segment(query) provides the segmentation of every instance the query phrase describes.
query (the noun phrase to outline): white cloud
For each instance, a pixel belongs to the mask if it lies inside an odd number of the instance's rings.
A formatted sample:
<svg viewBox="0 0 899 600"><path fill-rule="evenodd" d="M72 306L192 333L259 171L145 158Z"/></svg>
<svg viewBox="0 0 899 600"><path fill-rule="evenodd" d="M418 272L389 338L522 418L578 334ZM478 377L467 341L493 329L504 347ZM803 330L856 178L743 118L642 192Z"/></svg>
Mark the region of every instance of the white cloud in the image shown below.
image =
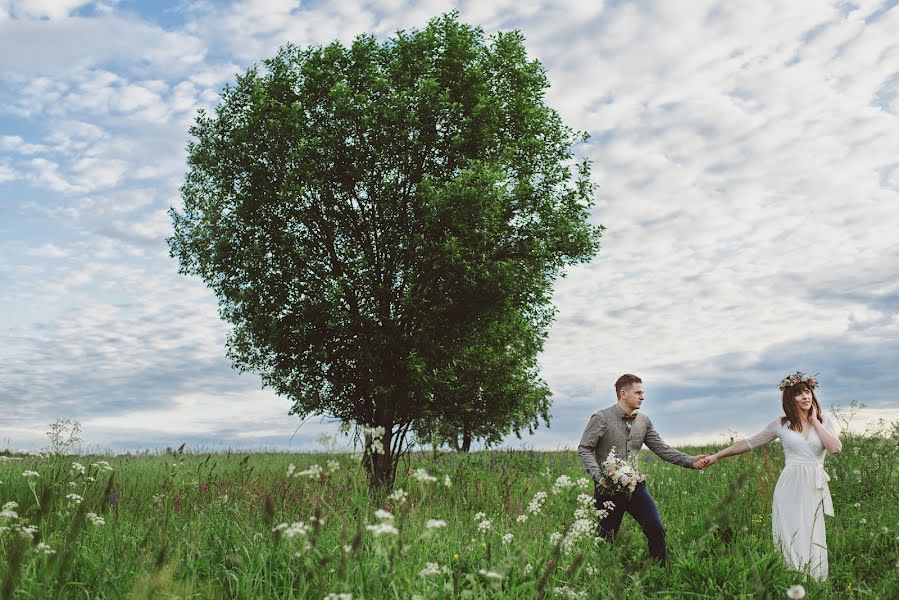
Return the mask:
<svg viewBox="0 0 899 600"><path fill-rule="evenodd" d="M14 17L21 18L44 19L59 19L67 17L75 10L86 5L91 4L91 0L11 0L9 10Z"/></svg>

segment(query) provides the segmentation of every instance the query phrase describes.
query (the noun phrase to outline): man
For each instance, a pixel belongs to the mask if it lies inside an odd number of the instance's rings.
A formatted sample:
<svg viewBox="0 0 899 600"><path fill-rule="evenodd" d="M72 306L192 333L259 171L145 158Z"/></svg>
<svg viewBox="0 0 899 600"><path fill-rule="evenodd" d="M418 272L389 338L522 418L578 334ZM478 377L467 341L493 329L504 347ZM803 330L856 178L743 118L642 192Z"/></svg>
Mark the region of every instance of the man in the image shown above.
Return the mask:
<svg viewBox="0 0 899 600"><path fill-rule="evenodd" d="M646 415L636 413L644 401L644 390L641 378L631 374L624 374L616 381L615 386L618 401L615 405L599 411L592 415L582 436L578 449L578 453L596 485L594 496L597 509L606 511L606 515L599 520L598 531L601 536L611 542L619 530L625 510L638 522L647 538L650 556L662 563L667 561L665 534L657 507L644 482L639 484L630 496L624 493L614 493L602 485L602 472L600 464L614 447L618 456L625 459L635 459L643 444L665 461L687 468L699 469L700 461L707 455L690 456L672 448L665 443L654 429L650 420ZM615 505L610 508L607 504L610 500Z"/></svg>

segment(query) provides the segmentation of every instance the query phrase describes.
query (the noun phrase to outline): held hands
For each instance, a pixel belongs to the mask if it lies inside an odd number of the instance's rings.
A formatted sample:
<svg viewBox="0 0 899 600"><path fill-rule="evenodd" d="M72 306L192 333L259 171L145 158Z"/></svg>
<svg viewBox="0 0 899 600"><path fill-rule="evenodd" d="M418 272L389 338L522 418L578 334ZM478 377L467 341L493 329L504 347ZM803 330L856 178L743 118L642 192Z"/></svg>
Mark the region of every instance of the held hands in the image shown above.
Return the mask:
<svg viewBox="0 0 899 600"><path fill-rule="evenodd" d="M715 455L710 455L712 456L702 454L704 455L698 455L696 459L693 464L693 468L702 470L715 463L719 458Z"/></svg>

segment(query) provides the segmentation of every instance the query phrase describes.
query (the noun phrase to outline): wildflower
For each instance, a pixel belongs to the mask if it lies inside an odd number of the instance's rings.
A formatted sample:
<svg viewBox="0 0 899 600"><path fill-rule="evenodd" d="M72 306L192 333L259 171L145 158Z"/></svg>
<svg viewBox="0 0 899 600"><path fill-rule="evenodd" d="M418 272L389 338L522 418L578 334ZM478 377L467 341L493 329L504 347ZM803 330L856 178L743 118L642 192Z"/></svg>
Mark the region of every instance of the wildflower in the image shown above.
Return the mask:
<svg viewBox="0 0 899 600"><path fill-rule="evenodd" d="M73 462L72 465L72 469L79 472L82 476L85 472L85 468L81 463L77 462Z"/></svg>
<svg viewBox="0 0 899 600"><path fill-rule="evenodd" d="M413 476L415 480L423 482L436 482L437 478L428 474L424 468L419 468L415 470L415 471Z"/></svg>
<svg viewBox="0 0 899 600"><path fill-rule="evenodd" d="M442 520L436 519L428 519L425 525L426 529L443 528L447 526L447 522Z"/></svg>
<svg viewBox="0 0 899 600"><path fill-rule="evenodd" d="M566 585L558 586L553 589L557 595L562 598L566 598L572 600L585 600L587 596L586 592L580 591L573 589Z"/></svg>
<svg viewBox="0 0 899 600"><path fill-rule="evenodd" d="M478 521L482 521L486 519L486 513L478 511L474 517L474 520Z"/></svg>
<svg viewBox="0 0 899 600"><path fill-rule="evenodd" d="M534 496L527 508L527 511L532 514L540 514L542 507L546 500L547 496L546 492L538 491Z"/></svg>
<svg viewBox="0 0 899 600"><path fill-rule="evenodd" d="M794 585L787 589L786 593L789 598L796 600L804 598L806 594L804 587L801 585Z"/></svg>
<svg viewBox="0 0 899 600"><path fill-rule="evenodd" d="M856 508L860 508L861 505L860 502L856 502L855 504L854 502L854 507Z"/></svg>
<svg viewBox="0 0 899 600"><path fill-rule="evenodd" d="M552 544L556 544L560 542L563 538L563 534L559 532L553 532L550 537L550 540Z"/></svg>
<svg viewBox="0 0 899 600"><path fill-rule="evenodd" d="M517 518L517 522L522 523L526 522L528 517L527 516L526 514L520 514Z"/></svg>
<svg viewBox="0 0 899 600"><path fill-rule="evenodd" d="M317 464L313 464L306 470L294 473L293 477L299 477L306 476L314 480L320 480L323 470L321 466Z"/></svg>
<svg viewBox="0 0 899 600"><path fill-rule="evenodd" d="M40 542L36 547L35 550L46 555L55 554L53 553L57 552L44 542Z"/></svg>
<svg viewBox="0 0 899 600"><path fill-rule="evenodd" d="M92 467L96 467L99 470L110 471L114 470L108 461L99 461L90 464Z"/></svg>
<svg viewBox="0 0 899 600"><path fill-rule="evenodd" d="M304 522L295 522L291 524L285 523L281 523L275 526L271 531L280 531L284 537L289 539L301 535L307 535L309 528Z"/></svg>
<svg viewBox="0 0 899 600"><path fill-rule="evenodd" d="M485 519L478 523L477 529L481 532L486 533L492 530L492 524L489 520Z"/></svg>
<svg viewBox="0 0 899 600"><path fill-rule="evenodd" d="M449 476L450 475L444 475L443 485L448 488L452 486L452 482Z"/></svg>
<svg viewBox="0 0 899 600"><path fill-rule="evenodd" d="M387 511L382 509L378 509L375 513L375 517L382 520L392 520L394 517L394 515Z"/></svg>
<svg viewBox="0 0 899 600"><path fill-rule="evenodd" d="M532 573L534 568L532 564L528 563L527 563L524 568L523 570L525 574L530 574Z"/></svg>
<svg viewBox="0 0 899 600"><path fill-rule="evenodd" d="M367 525L366 529L372 532L375 536L390 535L397 535L400 531L395 527L388 523L381 523L374 525Z"/></svg>
<svg viewBox="0 0 899 600"><path fill-rule="evenodd" d="M21 474L25 477L29 477L34 478L40 477L39 473L33 470L26 470Z"/></svg>
<svg viewBox="0 0 899 600"><path fill-rule="evenodd" d="M9 501L3 505L2 510L0 513L0 518L13 519L17 519L18 515L15 511L19 505L14 501Z"/></svg>
<svg viewBox="0 0 899 600"><path fill-rule="evenodd" d="M554 495L560 493L564 490L574 487L575 483L566 475L560 475L557 479L552 488L552 492Z"/></svg>
<svg viewBox="0 0 899 600"><path fill-rule="evenodd" d="M492 579L498 581L504 578L503 574L483 569L480 569L478 572L479 574L488 579Z"/></svg>
<svg viewBox="0 0 899 600"><path fill-rule="evenodd" d="M101 516L93 512L88 512L86 515L87 520L89 520L93 525L97 526L101 526L105 524L105 519Z"/></svg>
<svg viewBox="0 0 899 600"><path fill-rule="evenodd" d="M577 480L577 486L581 488L586 488L588 489L592 487L592 482L589 478L583 477L582 477Z"/></svg>
<svg viewBox="0 0 899 600"><path fill-rule="evenodd" d="M867 522L866 518L861 518L859 522L863 525L867 523Z"/></svg>
<svg viewBox="0 0 899 600"><path fill-rule="evenodd" d="M388 496L389 499L394 501L398 503L406 503L408 494L401 488L398 488Z"/></svg>
<svg viewBox="0 0 899 600"><path fill-rule="evenodd" d="M439 575L442 571L442 570L439 564L435 562L428 562L424 568L419 572L420 576L425 577L435 575Z"/></svg>
<svg viewBox="0 0 899 600"><path fill-rule="evenodd" d="M503 543L507 545L512 543L514 540L514 535L511 533L506 533L502 538Z"/></svg>
<svg viewBox="0 0 899 600"><path fill-rule="evenodd" d="M330 593L325 596L323 600L352 600L352 593Z"/></svg>
<svg viewBox="0 0 899 600"><path fill-rule="evenodd" d="M66 494L66 498L71 501L77 504L79 504L83 501L83 497L79 495L74 493Z"/></svg>
<svg viewBox="0 0 899 600"><path fill-rule="evenodd" d="M333 473L339 470L340 465L338 461L332 460L328 460L327 462L327 466L329 473Z"/></svg>
<svg viewBox="0 0 899 600"><path fill-rule="evenodd" d="M371 454L383 454L384 452L383 437L386 432L385 428L381 426L377 427L367 427L363 426L362 429L364 434L371 437L371 442L369 447Z"/></svg>
<svg viewBox="0 0 899 600"><path fill-rule="evenodd" d="M35 533L37 533L38 529L36 526L30 525L14 525L13 528L21 537L30 540L32 540Z"/></svg>
<svg viewBox="0 0 899 600"><path fill-rule="evenodd" d="M287 473L287 477L292 477L296 470L295 464L291 463L288 466Z"/></svg>

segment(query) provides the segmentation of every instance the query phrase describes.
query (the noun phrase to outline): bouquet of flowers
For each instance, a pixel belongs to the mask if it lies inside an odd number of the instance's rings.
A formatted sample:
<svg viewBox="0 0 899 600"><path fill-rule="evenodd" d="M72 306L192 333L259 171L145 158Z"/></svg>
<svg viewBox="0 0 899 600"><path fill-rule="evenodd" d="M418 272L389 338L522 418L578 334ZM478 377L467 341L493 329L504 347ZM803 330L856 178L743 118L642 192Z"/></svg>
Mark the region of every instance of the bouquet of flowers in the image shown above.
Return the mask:
<svg viewBox="0 0 899 600"><path fill-rule="evenodd" d="M602 464L602 476L601 485L610 493L617 493L624 492L629 494L633 493L638 484L645 481L645 475L639 473L635 463L630 462L617 456L614 446Z"/></svg>

